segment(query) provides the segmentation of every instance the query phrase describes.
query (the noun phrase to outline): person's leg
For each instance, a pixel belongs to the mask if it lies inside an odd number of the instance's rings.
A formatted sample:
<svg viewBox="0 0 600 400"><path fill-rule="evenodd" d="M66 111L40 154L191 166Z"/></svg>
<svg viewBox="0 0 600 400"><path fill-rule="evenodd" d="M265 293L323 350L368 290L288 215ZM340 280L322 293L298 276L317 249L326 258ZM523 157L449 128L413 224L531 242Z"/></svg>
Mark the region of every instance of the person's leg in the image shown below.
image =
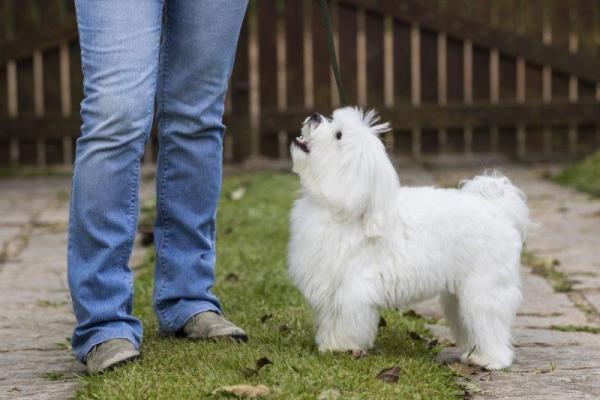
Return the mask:
<svg viewBox="0 0 600 400"><path fill-rule="evenodd" d="M221 312L220 304L211 290L215 276L215 227L216 209L221 185L224 100L228 81L232 68L240 29L248 0L168 0L157 95L159 126L159 148L157 182L157 218L155 228L155 240L157 252L154 304L162 332L167 333L179 332L192 316L204 311Z"/></svg>
<svg viewBox="0 0 600 400"><path fill-rule="evenodd" d="M138 209L138 182L140 161L152 121L155 94L162 20L163 0L106 0L102 1L76 0L76 7L84 81L84 98L81 104L82 135L77 142L70 211L68 254L68 277L77 322L72 341L73 351L81 361L85 361L86 354L95 346L109 339L120 338L130 340L136 348L141 341L142 329L140 322L132 316L132 274L128 266L128 262L135 234Z"/></svg>

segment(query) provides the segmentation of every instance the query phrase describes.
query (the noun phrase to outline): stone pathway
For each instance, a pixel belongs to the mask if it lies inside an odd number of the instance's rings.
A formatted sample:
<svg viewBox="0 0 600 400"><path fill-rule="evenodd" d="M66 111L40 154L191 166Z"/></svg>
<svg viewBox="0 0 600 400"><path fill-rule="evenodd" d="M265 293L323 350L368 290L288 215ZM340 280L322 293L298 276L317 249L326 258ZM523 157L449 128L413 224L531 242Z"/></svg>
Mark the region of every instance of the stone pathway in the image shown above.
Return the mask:
<svg viewBox="0 0 600 400"><path fill-rule="evenodd" d="M502 169L507 176L527 193L533 220L540 225L529 237L526 244L527 250L544 259L552 258L560 262L556 269L564 273L567 278L574 281L573 290L567 293L557 293L544 278L532 273L531 267L524 267L522 272L524 301L518 313L514 334L516 357L513 367L508 371L477 374L471 377L473 398L490 399L600 399L600 334L573 331L565 333L558 328L580 330L586 327L600 328L600 258L597 250L600 245L600 201L591 199L586 195L553 184L541 178L543 171L517 167L508 167ZM472 170L432 171L428 181L446 186L455 184L461 178L469 177L473 174ZM429 301L418 305L415 309L423 315L441 318L441 312L437 302ZM446 348L439 357L449 362L456 360L459 354L456 348ZM450 338L448 330L444 325L431 325L432 331L441 337Z"/></svg>
<svg viewBox="0 0 600 400"><path fill-rule="evenodd" d="M68 198L70 187L70 177L48 177L44 178L13 178L0 180L0 375L0 399L63 399L72 397L77 389L79 375L86 370L70 353L69 340L74 324L66 276L66 232L68 216ZM132 266L139 258L139 252L135 252L132 258ZM144 185L143 193L151 193L151 185Z"/></svg>
<svg viewBox="0 0 600 400"><path fill-rule="evenodd" d="M476 399L600 399L600 334L558 331L557 327L580 329L584 327L600 327L600 258L596 250L600 244L600 201L590 199L585 195L552 184L540 178L540 171L511 166L504 169L505 173L528 194L534 220L542 225L528 240L527 249L542 258L555 258L561 262L556 268L574 282L573 291L558 294L544 278L532 273L530 268L523 267L524 301L518 316L515 329L516 362L510 371L477 374L470 377L470 391ZM0 179L0 373L0 398L64 399L73 396L78 385L77 375L84 372L84 368L69 353L67 339L70 335L74 324L67 287L65 262L67 210L70 179L66 177ZM453 185L461 178L473 176L475 169L430 170L401 168L400 175L403 182L412 185L435 184L445 186ZM437 303L430 301L415 306L418 313L439 318L441 314ZM440 358L451 361L459 353L451 346L440 353ZM441 324L431 325L432 331L441 337L448 337L448 330ZM146 182L142 187L142 199L152 195L152 182Z"/></svg>

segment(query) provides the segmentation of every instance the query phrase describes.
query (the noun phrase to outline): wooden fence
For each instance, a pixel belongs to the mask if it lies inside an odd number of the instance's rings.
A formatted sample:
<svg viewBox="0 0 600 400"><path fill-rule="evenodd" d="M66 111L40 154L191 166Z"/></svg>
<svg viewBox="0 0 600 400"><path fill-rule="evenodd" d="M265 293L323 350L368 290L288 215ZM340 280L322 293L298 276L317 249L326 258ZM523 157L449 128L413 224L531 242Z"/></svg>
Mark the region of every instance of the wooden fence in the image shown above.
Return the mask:
<svg viewBox="0 0 600 400"><path fill-rule="evenodd" d="M332 0L330 5L344 82L351 100L359 105L377 108L395 127L384 139L392 154L426 160L444 154L457 154L466 159L476 154L503 153L524 159L552 159L578 156L600 147L600 1L594 0ZM289 140L297 134L302 119L312 111L327 113L340 104L331 72L318 6L314 0L252 0L241 35L226 106L226 122L229 127L225 145L226 162L240 162L254 157L287 158ZM0 0L0 78L0 122L0 164L69 164L73 161L74 143L79 133L78 105L82 95L82 79L72 1L63 0ZM151 141L144 161L152 163L156 152L156 140Z"/></svg>

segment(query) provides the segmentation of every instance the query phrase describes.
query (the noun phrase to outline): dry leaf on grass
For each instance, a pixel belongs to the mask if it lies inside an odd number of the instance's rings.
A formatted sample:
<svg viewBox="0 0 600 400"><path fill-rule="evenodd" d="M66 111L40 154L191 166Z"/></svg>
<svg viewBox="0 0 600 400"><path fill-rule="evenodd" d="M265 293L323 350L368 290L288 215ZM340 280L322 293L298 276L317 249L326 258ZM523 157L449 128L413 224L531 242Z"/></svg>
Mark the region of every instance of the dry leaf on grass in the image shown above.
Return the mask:
<svg viewBox="0 0 600 400"><path fill-rule="evenodd" d="M382 380L383 382L390 383L394 383L398 382L401 369L397 366L393 367L384 369L377 374L376 378Z"/></svg>
<svg viewBox="0 0 600 400"><path fill-rule="evenodd" d="M280 332L285 334L289 333L291 329L290 328L287 324L283 324L278 327L278 328Z"/></svg>
<svg viewBox="0 0 600 400"><path fill-rule="evenodd" d="M219 393L228 393L244 398L254 399L264 397L270 395L271 393L270 389L267 386L260 384L256 386L243 384L238 385L225 386L215 389L212 393L213 395Z"/></svg>
<svg viewBox="0 0 600 400"><path fill-rule="evenodd" d="M265 357L261 357L263 358L257 359L255 365L255 369L258 371L262 368L267 365L273 364L272 361Z"/></svg>
<svg viewBox="0 0 600 400"><path fill-rule="evenodd" d="M273 318L273 314L269 313L264 315L260 318L261 323L264 323L269 320Z"/></svg>
<svg viewBox="0 0 600 400"><path fill-rule="evenodd" d="M235 201L239 200L244 196L246 192L246 188L242 186L243 187L240 187L231 192L229 197L233 200Z"/></svg>
<svg viewBox="0 0 600 400"><path fill-rule="evenodd" d="M263 357L255 361L255 368L247 368L247 367L242 369L242 375L245 377L249 377L258 374L258 373L261 369L267 365L273 364L272 363L272 361L265 357Z"/></svg>

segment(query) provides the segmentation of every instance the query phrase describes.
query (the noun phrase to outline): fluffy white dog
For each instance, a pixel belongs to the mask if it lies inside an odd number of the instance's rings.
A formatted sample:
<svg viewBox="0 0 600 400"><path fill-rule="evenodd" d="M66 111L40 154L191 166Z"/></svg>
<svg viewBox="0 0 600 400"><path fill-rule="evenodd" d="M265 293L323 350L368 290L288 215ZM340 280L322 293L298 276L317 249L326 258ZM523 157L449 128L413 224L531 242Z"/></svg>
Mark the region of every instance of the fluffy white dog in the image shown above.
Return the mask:
<svg viewBox="0 0 600 400"><path fill-rule="evenodd" d="M529 220L524 194L505 177L498 174L479 176L461 183L460 189L414 188L402 186L378 135L390 129L388 124L376 124L379 117L372 111L365 114L359 109L347 107L335 111L331 120L316 113L305 120L301 132L291 145L293 170L300 176L302 191L291 212L291 238L289 246L289 272L294 282L308 300L315 314L316 341L321 351L351 351L356 355L362 355L373 346L377 334L380 308L403 308L411 303L439 295L446 319L463 353L462 360L492 370L508 367L512 363L511 326L521 299L520 282L520 256Z"/></svg>

